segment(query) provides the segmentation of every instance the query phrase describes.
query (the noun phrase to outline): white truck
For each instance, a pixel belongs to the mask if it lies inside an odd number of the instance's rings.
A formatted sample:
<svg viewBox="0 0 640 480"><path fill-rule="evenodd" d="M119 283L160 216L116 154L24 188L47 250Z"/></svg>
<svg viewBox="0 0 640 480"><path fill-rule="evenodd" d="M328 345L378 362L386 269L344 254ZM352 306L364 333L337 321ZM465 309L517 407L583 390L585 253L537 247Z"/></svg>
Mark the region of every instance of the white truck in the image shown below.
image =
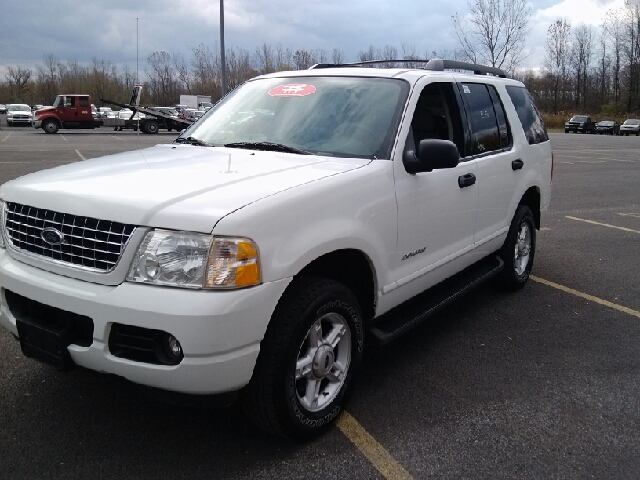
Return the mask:
<svg viewBox="0 0 640 480"><path fill-rule="evenodd" d="M24 354L64 370L78 365L160 389L195 394L239 395L246 412L263 429L289 438L306 439L325 431L345 407L369 341L383 344L403 334L482 281L496 276L507 290L523 288L533 264L537 231L550 200L553 160L546 129L525 87L494 68L433 59L422 69L339 67L272 73L244 83L170 144L79 162L26 175L0 186L0 324L19 339ZM451 68L472 70L475 75L446 71Z"/></svg>
<svg viewBox="0 0 640 480"><path fill-rule="evenodd" d="M180 104L185 105L189 108L199 109L200 105L204 103L211 104L211 96L201 95L180 95Z"/></svg>

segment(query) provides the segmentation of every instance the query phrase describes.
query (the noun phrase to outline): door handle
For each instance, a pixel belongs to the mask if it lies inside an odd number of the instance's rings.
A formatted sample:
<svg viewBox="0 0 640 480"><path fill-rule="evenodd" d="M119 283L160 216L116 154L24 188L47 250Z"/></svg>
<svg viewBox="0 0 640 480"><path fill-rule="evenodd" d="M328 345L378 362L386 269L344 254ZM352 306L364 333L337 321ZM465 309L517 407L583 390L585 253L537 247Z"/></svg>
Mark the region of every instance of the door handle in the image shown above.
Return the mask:
<svg viewBox="0 0 640 480"><path fill-rule="evenodd" d="M464 188L472 185L476 183L476 178L474 174L470 173L466 174L458 177L458 183L460 188Z"/></svg>
<svg viewBox="0 0 640 480"><path fill-rule="evenodd" d="M513 160L511 164L513 170L515 171L523 168L524 162L520 159L515 159L517 160Z"/></svg>

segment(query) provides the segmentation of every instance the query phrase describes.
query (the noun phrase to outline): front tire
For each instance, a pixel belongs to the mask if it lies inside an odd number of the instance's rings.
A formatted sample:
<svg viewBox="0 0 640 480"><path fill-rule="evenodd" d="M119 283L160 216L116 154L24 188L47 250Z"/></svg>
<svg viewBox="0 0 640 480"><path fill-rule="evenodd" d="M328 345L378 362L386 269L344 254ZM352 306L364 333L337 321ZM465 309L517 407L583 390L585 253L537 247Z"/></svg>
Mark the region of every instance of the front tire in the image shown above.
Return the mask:
<svg viewBox="0 0 640 480"><path fill-rule="evenodd" d="M56 121L52 120L50 120L45 122L42 126L43 130L48 134L54 134L58 132L59 127Z"/></svg>
<svg viewBox="0 0 640 480"><path fill-rule="evenodd" d="M501 251L501 256L504 262L504 268L501 278L503 286L510 291L518 290L524 286L529 277L534 258L536 241L536 233L535 222L533 214L527 205L520 205L517 209L508 232L507 237Z"/></svg>
<svg viewBox="0 0 640 480"><path fill-rule="evenodd" d="M344 409L354 385L354 380L362 359L363 341L362 317L357 299L346 286L333 280L313 277L302 277L294 280L281 299L274 313L261 345L260 353L250 382L243 392L242 401L245 412L252 421L265 431L293 440L308 440L325 432L340 412Z"/></svg>

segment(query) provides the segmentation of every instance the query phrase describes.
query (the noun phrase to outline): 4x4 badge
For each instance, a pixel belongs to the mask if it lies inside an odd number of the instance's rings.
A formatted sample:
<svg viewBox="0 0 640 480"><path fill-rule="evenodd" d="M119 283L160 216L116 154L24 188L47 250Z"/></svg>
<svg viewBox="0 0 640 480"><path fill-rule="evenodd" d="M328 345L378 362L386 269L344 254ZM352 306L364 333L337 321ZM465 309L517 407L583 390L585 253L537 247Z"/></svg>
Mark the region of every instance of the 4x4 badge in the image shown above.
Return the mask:
<svg viewBox="0 0 640 480"><path fill-rule="evenodd" d="M61 232L56 229L51 227L48 227L42 230L41 236L42 240L51 245L59 245L64 243L64 236Z"/></svg>

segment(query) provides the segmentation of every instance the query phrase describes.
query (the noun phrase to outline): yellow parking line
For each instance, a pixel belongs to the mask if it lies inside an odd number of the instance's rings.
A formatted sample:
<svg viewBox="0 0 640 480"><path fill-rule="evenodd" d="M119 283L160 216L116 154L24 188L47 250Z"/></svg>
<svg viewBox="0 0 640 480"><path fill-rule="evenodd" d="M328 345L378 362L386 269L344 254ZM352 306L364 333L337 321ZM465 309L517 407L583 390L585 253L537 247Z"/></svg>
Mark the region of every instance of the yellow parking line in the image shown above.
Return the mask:
<svg viewBox="0 0 640 480"><path fill-rule="evenodd" d="M640 233L640 231L631 229L625 227L621 227L603 223L597 222L591 220L583 219L575 217L570 216L566 216L566 218L574 220L581 221L588 223L602 226L612 228L618 229L629 232Z"/></svg>
<svg viewBox="0 0 640 480"><path fill-rule="evenodd" d="M411 475L356 421L349 413L345 411L339 417L336 422L336 425L340 430L365 456L373 465L385 478L390 480L403 479L412 479Z"/></svg>
<svg viewBox="0 0 640 480"><path fill-rule="evenodd" d="M529 278L534 281L557 289L571 294L594 302L636 317L640 318L640 311L639 311L610 302L588 294L586 294L562 285L531 275Z"/></svg>
<svg viewBox="0 0 640 480"><path fill-rule="evenodd" d="M75 150L75 151L82 160L86 160L86 158L80 153L78 149Z"/></svg>

